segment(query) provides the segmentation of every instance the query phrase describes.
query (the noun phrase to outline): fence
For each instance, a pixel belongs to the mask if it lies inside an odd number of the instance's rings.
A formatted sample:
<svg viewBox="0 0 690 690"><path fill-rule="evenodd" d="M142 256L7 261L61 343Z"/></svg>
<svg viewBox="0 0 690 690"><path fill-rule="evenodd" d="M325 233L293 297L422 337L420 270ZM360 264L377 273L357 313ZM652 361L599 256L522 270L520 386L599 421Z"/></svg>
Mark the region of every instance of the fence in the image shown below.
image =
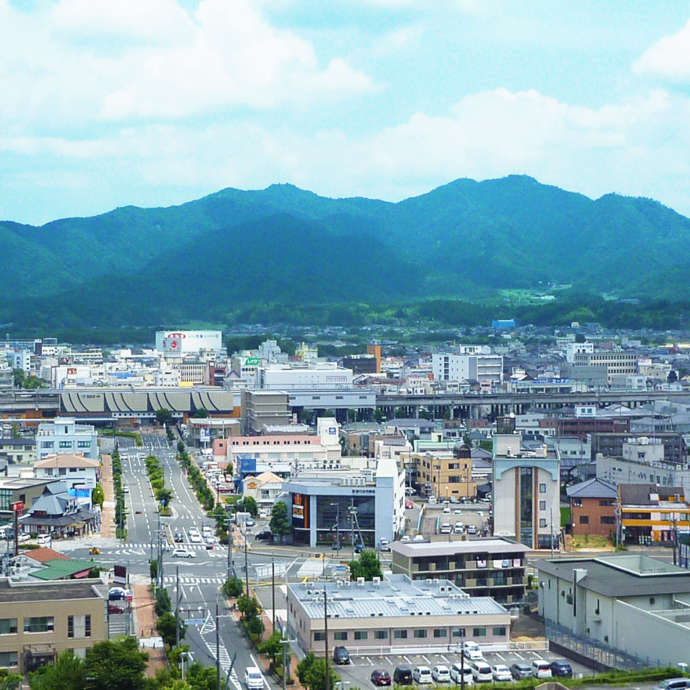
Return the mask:
<svg viewBox="0 0 690 690"><path fill-rule="evenodd" d="M547 620L545 624L547 637L553 645L557 645L575 655L587 660L590 665L594 664L602 669L636 670L660 665L658 660L644 660L596 641L578 636L565 628Z"/></svg>

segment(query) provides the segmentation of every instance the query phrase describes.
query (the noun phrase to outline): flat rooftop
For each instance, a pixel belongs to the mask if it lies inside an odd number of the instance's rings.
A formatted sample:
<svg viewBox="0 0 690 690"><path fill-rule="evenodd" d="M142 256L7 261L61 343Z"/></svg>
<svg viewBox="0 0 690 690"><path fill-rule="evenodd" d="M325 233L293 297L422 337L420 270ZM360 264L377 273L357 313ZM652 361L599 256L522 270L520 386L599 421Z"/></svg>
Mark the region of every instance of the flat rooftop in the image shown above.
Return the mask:
<svg viewBox="0 0 690 690"><path fill-rule="evenodd" d="M404 542L396 541L391 544L391 550L407 557L443 556L456 554L479 553L495 554L510 553L525 553L531 550L527 546L505 539L491 538L449 542Z"/></svg>
<svg viewBox="0 0 690 690"><path fill-rule="evenodd" d="M489 597L471 597L448 580L414 581L405 575L393 574L376 583L372 581L361 583L347 581L335 582L293 584L287 585L290 591L300 602L311 619L322 619L324 611L323 594L325 588L330 618L368 618L381 617L442 616L506 614L505 608Z"/></svg>
<svg viewBox="0 0 690 690"><path fill-rule="evenodd" d="M690 593L690 570L641 554L616 554L592 558L566 558L538 560L535 564L538 571L572 581L574 569L585 570L587 574L578 584L606 596L617 597L671 593Z"/></svg>
<svg viewBox="0 0 690 690"><path fill-rule="evenodd" d="M96 584L101 584L101 580L84 580L77 582L73 580L47 583L33 583L21 582L7 578L0 578L0 603L21 602L52 601L67 599L102 599L103 597L96 588Z"/></svg>

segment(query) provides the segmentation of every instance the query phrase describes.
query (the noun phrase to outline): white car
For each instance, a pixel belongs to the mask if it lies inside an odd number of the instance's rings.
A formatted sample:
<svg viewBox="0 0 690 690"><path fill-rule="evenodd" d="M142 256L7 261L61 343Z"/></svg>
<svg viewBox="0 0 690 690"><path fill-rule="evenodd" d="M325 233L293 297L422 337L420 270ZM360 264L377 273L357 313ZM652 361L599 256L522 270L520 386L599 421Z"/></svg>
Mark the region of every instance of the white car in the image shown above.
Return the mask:
<svg viewBox="0 0 690 690"><path fill-rule="evenodd" d="M400 541L403 543L409 543L411 540L409 536L407 535L403 535Z"/></svg>
<svg viewBox="0 0 690 690"><path fill-rule="evenodd" d="M432 684L433 680L432 673L430 668L426 666L419 666L414 668L413 673L413 681L421 685L422 684Z"/></svg>
<svg viewBox="0 0 690 690"><path fill-rule="evenodd" d="M450 534L451 532L451 528L450 523L445 522L441 525L440 529L440 533L443 534Z"/></svg>
<svg viewBox="0 0 690 690"><path fill-rule="evenodd" d="M493 679L498 682L512 682L512 675L509 668L506 665L500 664L493 666Z"/></svg>
<svg viewBox="0 0 690 690"><path fill-rule="evenodd" d="M437 665L433 667L432 674L432 679L438 683L443 682L450 682L450 672L447 666L443 665Z"/></svg>
<svg viewBox="0 0 690 690"><path fill-rule="evenodd" d="M470 666L472 670L473 678L474 682L491 682L493 679L493 674L491 666L483 660L475 660L470 662Z"/></svg>
<svg viewBox="0 0 690 690"><path fill-rule="evenodd" d="M202 528L202 533L204 537L211 536L214 534L213 530L210 526L206 525Z"/></svg>
<svg viewBox="0 0 690 690"><path fill-rule="evenodd" d="M190 534L189 539L191 543L202 543L202 537L198 533L196 534Z"/></svg>
<svg viewBox="0 0 690 690"><path fill-rule="evenodd" d="M194 558L195 556L194 552L188 550L184 548L175 548L173 551L172 556L178 558Z"/></svg>
<svg viewBox="0 0 690 690"><path fill-rule="evenodd" d="M450 514L451 512L451 510L449 505L445 505L443 509L443 513Z"/></svg>
<svg viewBox="0 0 690 690"><path fill-rule="evenodd" d="M383 551L390 551L391 549L389 541L385 538L382 537L380 540L380 550Z"/></svg>
<svg viewBox="0 0 690 690"><path fill-rule="evenodd" d="M481 650L479 646L476 642L470 641L466 641L463 646L463 653L466 659L473 661L478 660L483 660L483 655Z"/></svg>
<svg viewBox="0 0 690 690"><path fill-rule="evenodd" d="M414 536L413 541L416 542L422 542L426 541L426 539L423 534L418 534Z"/></svg>
<svg viewBox="0 0 690 690"><path fill-rule="evenodd" d="M244 680L246 688L249 690L261 690L264 686L264 678L259 668L254 666L246 667Z"/></svg>
<svg viewBox="0 0 690 690"><path fill-rule="evenodd" d="M548 678L552 678L551 666L547 661L538 658L533 660L531 665L532 671L532 676L539 679Z"/></svg>
<svg viewBox="0 0 690 690"><path fill-rule="evenodd" d="M450 672L451 679L456 685L461 685L463 676L464 674L464 679L465 685L469 685L473 684L473 676L471 667L467 664L462 664L458 662L452 664Z"/></svg>

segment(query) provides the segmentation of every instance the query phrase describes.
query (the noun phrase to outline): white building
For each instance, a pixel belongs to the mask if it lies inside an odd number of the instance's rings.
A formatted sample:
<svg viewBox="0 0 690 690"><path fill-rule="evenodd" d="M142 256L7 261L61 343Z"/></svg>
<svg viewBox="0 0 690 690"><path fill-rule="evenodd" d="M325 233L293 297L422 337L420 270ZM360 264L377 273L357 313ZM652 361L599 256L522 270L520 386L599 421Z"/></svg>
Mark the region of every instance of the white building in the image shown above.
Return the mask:
<svg viewBox="0 0 690 690"><path fill-rule="evenodd" d="M278 498L283 493L284 479L269 471L260 473L256 476L247 476L242 481L242 493L243 497L250 497L254 499L260 508L271 508Z"/></svg>
<svg viewBox="0 0 690 690"><path fill-rule="evenodd" d="M435 381L454 381L473 380L482 383L503 383L503 355L489 354L470 355L446 353L433 353L432 358L432 369Z"/></svg>
<svg viewBox="0 0 690 690"><path fill-rule="evenodd" d="M566 346L566 361L572 365L575 361L575 356L578 354L592 354L594 351L594 344L591 342L576 343L578 342L569 342Z"/></svg>
<svg viewBox="0 0 690 690"><path fill-rule="evenodd" d="M513 538L531 548L550 548L553 537L560 533L560 465L558 455L547 451L546 445L536 450L526 451L521 448L521 438L519 434L496 434L493 438L493 476L494 536Z"/></svg>
<svg viewBox="0 0 690 690"><path fill-rule="evenodd" d="M34 473L37 478L59 479L66 482L70 489L82 488L92 490L97 485L100 473L100 461L91 458L87 458L80 454L66 453L48 455L34 464Z"/></svg>
<svg viewBox="0 0 690 690"><path fill-rule="evenodd" d="M98 451L97 434L93 425L77 424L74 418L57 418L49 422L40 422L36 436L36 456L39 460L54 454L67 454L80 453L87 457L94 459L98 459Z"/></svg>
<svg viewBox="0 0 690 690"><path fill-rule="evenodd" d="M210 351L218 351L222 350L222 331L160 331L156 332L156 351L168 354L195 354L205 350Z"/></svg>
<svg viewBox="0 0 690 690"><path fill-rule="evenodd" d="M324 390L344 388L351 388L353 384L353 374L352 370L339 367L335 362L325 362L311 367L290 367L286 365L270 365L259 367L258 372L258 387L262 389L277 390L308 389L320 389Z"/></svg>

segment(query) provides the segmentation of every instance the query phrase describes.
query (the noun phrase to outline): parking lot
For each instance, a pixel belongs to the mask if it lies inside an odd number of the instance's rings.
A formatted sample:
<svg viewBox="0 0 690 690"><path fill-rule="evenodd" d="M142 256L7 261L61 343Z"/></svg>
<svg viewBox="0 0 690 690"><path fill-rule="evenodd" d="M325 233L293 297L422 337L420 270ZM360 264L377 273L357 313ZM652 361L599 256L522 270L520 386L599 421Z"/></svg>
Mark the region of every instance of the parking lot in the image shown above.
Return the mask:
<svg viewBox="0 0 690 690"><path fill-rule="evenodd" d="M396 666L407 666L411 668L422 665L432 668L436 665L443 664L449 667L454 663L460 663L460 655L454 652L442 653L395 655L372 655L352 656L350 665L341 665L334 667L336 672L345 684L349 683L353 687L367 687L373 685L370 679L371 672L376 669L387 670L392 675ZM532 660L539 658L550 662L564 657L548 651L519 650L521 651L489 652L484 654L485 661L492 666L499 664L503 664L509 667L514 663L520 663L531 664ZM574 675L591 675L593 671L580 664L568 659L573 669Z"/></svg>

